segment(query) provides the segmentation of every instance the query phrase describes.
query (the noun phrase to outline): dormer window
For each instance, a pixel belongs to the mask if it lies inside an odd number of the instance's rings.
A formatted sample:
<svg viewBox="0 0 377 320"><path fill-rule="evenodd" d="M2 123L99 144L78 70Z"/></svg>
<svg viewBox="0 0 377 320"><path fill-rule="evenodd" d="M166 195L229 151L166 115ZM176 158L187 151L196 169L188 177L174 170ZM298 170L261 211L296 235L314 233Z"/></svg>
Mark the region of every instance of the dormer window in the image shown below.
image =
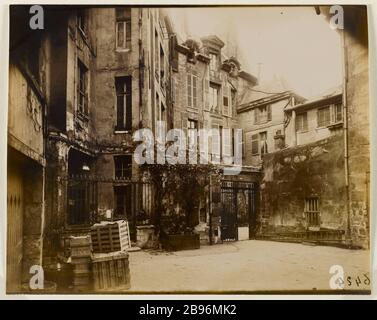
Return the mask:
<svg viewBox="0 0 377 320"><path fill-rule="evenodd" d="M218 58L216 54L210 53L210 70L213 71L217 71L218 69Z"/></svg>

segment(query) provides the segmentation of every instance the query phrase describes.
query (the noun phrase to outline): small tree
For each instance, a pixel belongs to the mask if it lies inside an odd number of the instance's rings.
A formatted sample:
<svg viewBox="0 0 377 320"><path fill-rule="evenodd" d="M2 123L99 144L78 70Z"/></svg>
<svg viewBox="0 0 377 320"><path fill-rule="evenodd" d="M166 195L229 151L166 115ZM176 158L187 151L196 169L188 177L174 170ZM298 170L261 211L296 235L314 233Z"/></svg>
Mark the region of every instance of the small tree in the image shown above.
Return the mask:
<svg viewBox="0 0 377 320"><path fill-rule="evenodd" d="M153 164L149 165L143 165L143 169L147 171L155 189L155 213L153 219L153 223L156 228L156 232L162 231L170 234L191 233L195 225L193 225L193 218L195 211L199 206L200 200L206 193L206 188L209 184L209 176L215 174L219 174L219 170L212 165L178 164L173 165L167 164ZM163 224L163 212L168 214L170 218Z"/></svg>

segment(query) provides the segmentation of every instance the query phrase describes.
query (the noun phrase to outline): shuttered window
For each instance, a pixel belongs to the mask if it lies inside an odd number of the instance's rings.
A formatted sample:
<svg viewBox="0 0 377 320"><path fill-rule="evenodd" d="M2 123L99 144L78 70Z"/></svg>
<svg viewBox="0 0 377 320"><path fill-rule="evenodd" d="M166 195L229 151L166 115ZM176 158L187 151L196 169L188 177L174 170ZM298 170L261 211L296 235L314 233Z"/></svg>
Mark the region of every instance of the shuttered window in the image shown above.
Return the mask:
<svg viewBox="0 0 377 320"><path fill-rule="evenodd" d="M223 89L223 115L228 116L230 116L230 109L229 92L229 88L226 84Z"/></svg>
<svg viewBox="0 0 377 320"><path fill-rule="evenodd" d="M197 78L195 75L189 74L187 76L187 103L188 107L197 108L198 108L197 99Z"/></svg>

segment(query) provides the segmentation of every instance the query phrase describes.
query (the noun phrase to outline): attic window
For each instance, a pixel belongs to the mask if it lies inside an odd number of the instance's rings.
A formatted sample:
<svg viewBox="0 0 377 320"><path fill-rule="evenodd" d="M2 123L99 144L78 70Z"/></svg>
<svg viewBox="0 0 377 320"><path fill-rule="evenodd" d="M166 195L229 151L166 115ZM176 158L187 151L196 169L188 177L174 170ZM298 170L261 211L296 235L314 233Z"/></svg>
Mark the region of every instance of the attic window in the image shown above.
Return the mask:
<svg viewBox="0 0 377 320"><path fill-rule="evenodd" d="M271 105L266 105L264 106L263 106L255 108L254 113L254 123L257 124L262 124L272 120Z"/></svg>

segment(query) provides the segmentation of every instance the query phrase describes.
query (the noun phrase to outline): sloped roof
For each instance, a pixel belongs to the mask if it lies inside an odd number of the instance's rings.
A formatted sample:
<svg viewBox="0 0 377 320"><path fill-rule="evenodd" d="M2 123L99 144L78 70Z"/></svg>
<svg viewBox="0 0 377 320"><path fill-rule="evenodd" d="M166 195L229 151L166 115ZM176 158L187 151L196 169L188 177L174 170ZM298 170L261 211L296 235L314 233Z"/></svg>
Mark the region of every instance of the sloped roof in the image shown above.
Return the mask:
<svg viewBox="0 0 377 320"><path fill-rule="evenodd" d="M263 99L288 92L294 92L294 91L287 81L282 77L276 77L272 80L261 84L251 88L246 88L243 95L240 99L240 105L248 104L249 103L261 99Z"/></svg>
<svg viewBox="0 0 377 320"><path fill-rule="evenodd" d="M338 86L327 89L326 91L325 91L320 95L313 97L303 103L288 107L286 110L287 111L299 109L307 109L317 107L323 104L330 103L328 102L334 101L341 100L342 92L342 86Z"/></svg>

